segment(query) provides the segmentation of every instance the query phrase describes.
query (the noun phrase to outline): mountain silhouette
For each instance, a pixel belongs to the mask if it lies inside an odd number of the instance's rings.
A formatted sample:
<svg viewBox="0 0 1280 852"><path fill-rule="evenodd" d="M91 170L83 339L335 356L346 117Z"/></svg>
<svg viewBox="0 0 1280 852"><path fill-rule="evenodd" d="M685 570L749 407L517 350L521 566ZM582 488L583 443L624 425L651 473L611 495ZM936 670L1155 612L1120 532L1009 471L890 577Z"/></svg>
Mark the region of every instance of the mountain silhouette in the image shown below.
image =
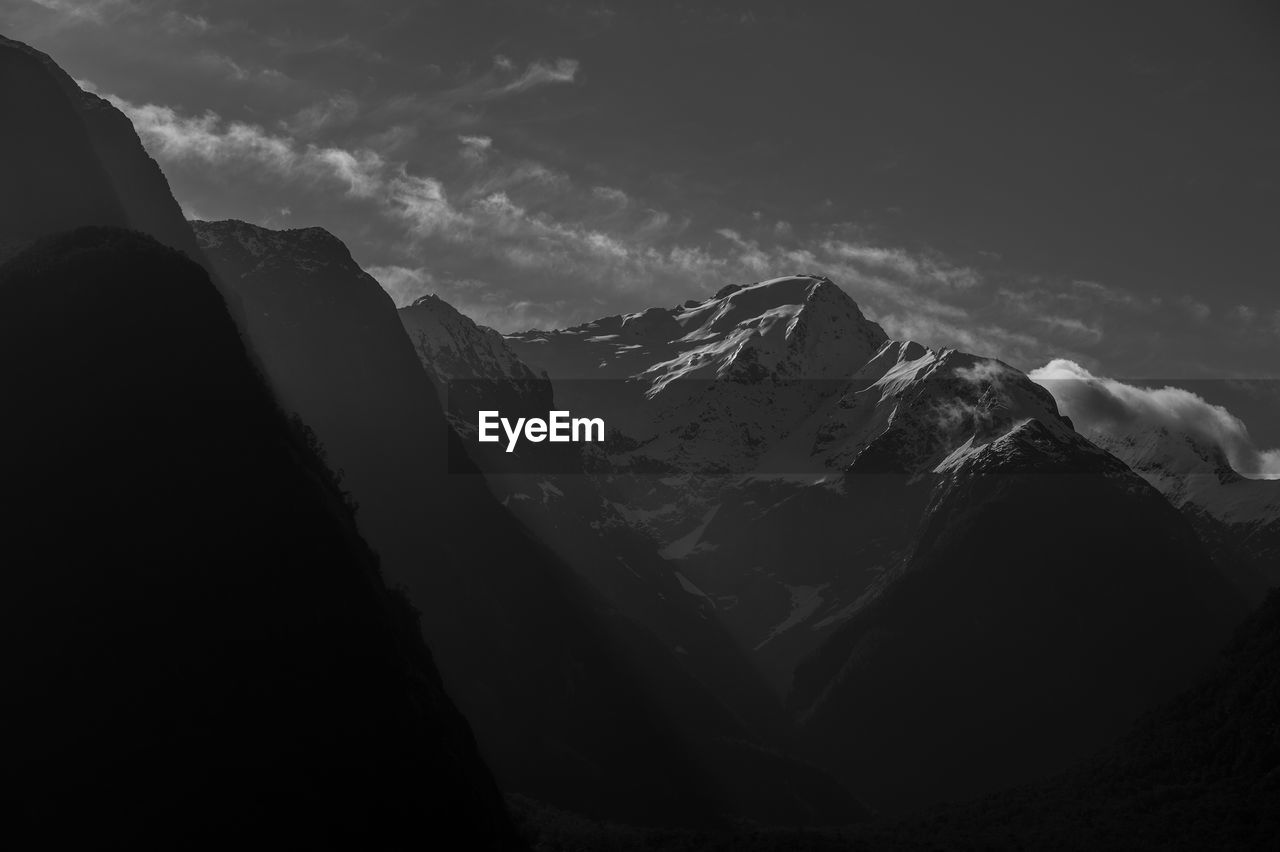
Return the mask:
<svg viewBox="0 0 1280 852"><path fill-rule="evenodd" d="M199 265L149 237L120 229L92 227L43 238L0 267L0 359L6 366L6 414L0 429L8 453L4 595L8 745L4 769L19 828L51 847L77 837L111 845L216 845L240 839L314 848L402 848L449 835L470 848L519 848L496 786L481 760L468 727L445 694L409 604L384 588L376 559L357 533L343 494L317 456L313 433L281 412L248 356L222 297Z"/></svg>
<svg viewBox="0 0 1280 852"><path fill-rule="evenodd" d="M83 225L114 225L140 231L202 263L200 252L158 164L146 153L129 119L101 97L82 90L51 58L25 44L0 36L0 112L6 119L6 132L0 136L0 153L6 166L0 172L0 261L34 238Z"/></svg>

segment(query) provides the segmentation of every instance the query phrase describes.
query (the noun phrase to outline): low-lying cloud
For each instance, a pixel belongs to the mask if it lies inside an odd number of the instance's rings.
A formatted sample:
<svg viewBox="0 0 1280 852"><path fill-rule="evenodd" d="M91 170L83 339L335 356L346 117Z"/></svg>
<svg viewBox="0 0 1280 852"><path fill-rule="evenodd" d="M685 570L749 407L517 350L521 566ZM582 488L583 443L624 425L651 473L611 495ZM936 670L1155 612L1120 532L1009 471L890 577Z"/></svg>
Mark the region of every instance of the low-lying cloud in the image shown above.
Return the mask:
<svg viewBox="0 0 1280 852"><path fill-rule="evenodd" d="M1145 430L1162 427L1176 433L1181 432L1221 449L1234 469L1244 475L1257 478L1280 478L1280 449L1261 449L1252 439L1244 422L1223 407L1210 403L1198 395L1177 387L1144 388L1095 375L1075 362L1064 359L1056 359L1030 373L1030 377L1050 390L1064 413L1071 417L1077 429L1086 435L1095 433L1118 439Z"/></svg>

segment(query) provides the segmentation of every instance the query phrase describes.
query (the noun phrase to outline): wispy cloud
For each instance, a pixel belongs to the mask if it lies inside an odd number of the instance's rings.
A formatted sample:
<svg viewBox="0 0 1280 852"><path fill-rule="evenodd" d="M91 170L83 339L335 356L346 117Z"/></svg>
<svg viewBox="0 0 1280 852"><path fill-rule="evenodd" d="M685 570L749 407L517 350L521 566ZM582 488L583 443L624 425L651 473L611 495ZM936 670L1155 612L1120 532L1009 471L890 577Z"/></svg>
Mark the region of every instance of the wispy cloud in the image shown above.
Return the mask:
<svg viewBox="0 0 1280 852"><path fill-rule="evenodd" d="M132 7L132 0L29 0L34 4L74 21L102 24L116 14Z"/></svg>
<svg viewBox="0 0 1280 852"><path fill-rule="evenodd" d="M351 206L344 218L362 228L379 221L374 256L380 269L432 270L434 284L447 298L462 293L487 322L503 330L533 326L554 327L655 304L676 304L736 283L795 273L823 273L842 285L892 336L959 348L1027 366L1062 356L1093 369L1108 351L1149 352L1160 347L1160 324L1202 322L1176 298L1141 296L1099 281L1012 279L994 258L977 265L953 262L935 252L916 250L870 238L854 225L786 224L748 212L724 224L700 223L652 205L621 187L579 182L562 170L502 149L485 133L430 128L447 146L433 160L409 159L396 134L366 135L354 144L322 144L360 104L337 94L273 128L207 113L192 116L164 106L110 99L132 119L148 149L168 167L189 163L212 164L221 178L248 176L275 184L274 208L284 202L298 210L301 192L315 205L333 206L334 197ZM1270 337L1271 313L1252 309L1221 318ZM488 291L480 297L472 286L450 291L452 281L485 282ZM428 284L402 275L394 279L401 291Z"/></svg>
<svg viewBox="0 0 1280 852"><path fill-rule="evenodd" d="M1101 341L1104 335L1102 330L1075 317L1045 315L1037 318L1037 321L1046 326L1063 331L1069 336L1089 342L1095 343Z"/></svg>
<svg viewBox="0 0 1280 852"><path fill-rule="evenodd" d="M296 136L311 138L340 127L348 125L358 117L361 111L361 105L355 96L348 92L338 92L301 109L291 117L280 122L281 128Z"/></svg>
<svg viewBox="0 0 1280 852"><path fill-rule="evenodd" d="M887 270L923 282L961 289L979 286L982 282L981 276L973 269L955 265L917 253L913 254L901 249L874 245L858 244L842 240L828 240L823 245L823 249L831 256L858 266L874 270Z"/></svg>
<svg viewBox="0 0 1280 852"><path fill-rule="evenodd" d="M524 71L516 78L489 91L490 96L499 96L523 91L541 85L574 83L579 70L579 61L568 58L560 58L551 63L537 61L530 63ZM510 70L510 64L502 70Z"/></svg>
<svg viewBox="0 0 1280 852"><path fill-rule="evenodd" d="M493 146L493 141L491 137L478 135L459 135L458 140L461 144L461 156L466 160L474 165L482 164L488 157L489 153Z"/></svg>
<svg viewBox="0 0 1280 852"><path fill-rule="evenodd" d="M624 191L615 187L603 186L593 186L591 190L592 194L597 198L621 206L627 206L631 200L628 194Z"/></svg>

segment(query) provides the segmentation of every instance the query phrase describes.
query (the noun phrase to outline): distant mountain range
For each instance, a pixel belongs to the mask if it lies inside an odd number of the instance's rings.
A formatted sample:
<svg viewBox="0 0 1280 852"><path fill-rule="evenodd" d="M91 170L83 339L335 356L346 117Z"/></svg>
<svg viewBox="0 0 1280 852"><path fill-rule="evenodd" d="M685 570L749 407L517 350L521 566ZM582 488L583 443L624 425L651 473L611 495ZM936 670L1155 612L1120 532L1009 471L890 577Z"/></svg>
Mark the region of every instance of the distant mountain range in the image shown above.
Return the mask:
<svg viewBox="0 0 1280 852"><path fill-rule="evenodd" d="M1256 807L1275 784L1277 707L1266 699L1275 593L1215 670L1223 642L1280 577L1280 483L1240 478L1215 446L1165 429L1113 437L1077 431L1046 389L1000 360L889 338L834 281L810 273L721 288L712 296L557 330L499 335L431 295L399 310L337 237L320 228L275 231L238 221L188 222L126 118L32 48L0 37L0 358L6 365L6 565L11 744L4 772L17 796L15 829L41 833L46 842L223 845L248 837L308 848L522 848L499 791L593 818L721 833L734 827L843 825L982 796L996 814L1019 784L1050 821L1084 788L1043 778L1083 778L1119 791L1114 832L1155 831L1128 768L1149 785L1192 785L1220 840L1232 828L1220 796L1243 796L1254 843L1268 830ZM531 445L512 455L475 440L478 406L542 414L554 406L606 419L603 444ZM993 837L978 811L956 812L957 838ZM1046 841L1038 826L1005 812L1020 837ZM1166 734L1195 756L1158 757ZM920 823L947 845L945 826Z"/></svg>

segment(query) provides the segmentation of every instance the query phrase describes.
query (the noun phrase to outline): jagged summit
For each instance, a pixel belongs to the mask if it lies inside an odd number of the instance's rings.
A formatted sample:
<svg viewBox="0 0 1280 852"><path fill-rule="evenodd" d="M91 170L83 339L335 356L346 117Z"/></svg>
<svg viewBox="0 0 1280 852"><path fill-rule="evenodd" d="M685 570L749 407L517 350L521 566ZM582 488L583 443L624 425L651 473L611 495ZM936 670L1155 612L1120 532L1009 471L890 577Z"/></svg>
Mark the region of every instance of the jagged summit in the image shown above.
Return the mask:
<svg viewBox="0 0 1280 852"><path fill-rule="evenodd" d="M882 328L865 317L853 299L827 278L805 275L781 277L746 285L728 285L704 301L606 317L561 331L531 331L507 336L510 344L527 363L560 378L635 378L656 394L675 380L827 379L847 375L888 339Z"/></svg>
<svg viewBox="0 0 1280 852"><path fill-rule="evenodd" d="M979 444L971 438L955 450L935 468L935 472L974 475L990 473L1010 474L1018 472L1079 474L1089 472L1123 475L1128 472L1123 463L1058 422L1032 417L1021 421L989 443Z"/></svg>
<svg viewBox="0 0 1280 852"><path fill-rule="evenodd" d="M583 378L624 380L635 387L630 409L609 412L630 436L644 443L638 455L680 468L691 464L710 470L831 471L922 473L932 470L959 451L971 452L996 440L1027 419L1036 419L1069 444L1075 432L1049 392L1006 363L952 349L934 349L914 341L895 341L864 315L854 299L828 278L816 275L794 275L723 287L707 300L607 317L559 332L527 332L506 337L517 356L561 384Z"/></svg>
<svg viewBox="0 0 1280 852"><path fill-rule="evenodd" d="M857 371L814 435L813 450L830 468L890 470L915 473L938 469L944 461L953 465L959 456L995 441L1029 419L1039 423L1055 438L1072 445L1078 436L1059 412L1054 397L1022 373L1000 361L945 348L936 350L911 341L888 341Z"/></svg>

